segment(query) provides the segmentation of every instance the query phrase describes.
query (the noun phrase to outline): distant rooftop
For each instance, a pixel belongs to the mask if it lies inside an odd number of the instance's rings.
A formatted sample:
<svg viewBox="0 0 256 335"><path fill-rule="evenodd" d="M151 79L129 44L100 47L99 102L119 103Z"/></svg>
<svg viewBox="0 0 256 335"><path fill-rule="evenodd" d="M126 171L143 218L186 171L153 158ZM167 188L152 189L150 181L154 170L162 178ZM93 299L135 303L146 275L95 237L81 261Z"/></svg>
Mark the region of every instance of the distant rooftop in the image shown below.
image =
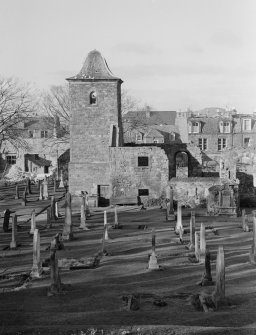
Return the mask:
<svg viewBox="0 0 256 335"><path fill-rule="evenodd" d="M175 125L176 115L176 111L129 111L129 112L123 115L123 119L127 121L132 120L139 119L143 120L146 124L153 125L153 124L158 125Z"/></svg>

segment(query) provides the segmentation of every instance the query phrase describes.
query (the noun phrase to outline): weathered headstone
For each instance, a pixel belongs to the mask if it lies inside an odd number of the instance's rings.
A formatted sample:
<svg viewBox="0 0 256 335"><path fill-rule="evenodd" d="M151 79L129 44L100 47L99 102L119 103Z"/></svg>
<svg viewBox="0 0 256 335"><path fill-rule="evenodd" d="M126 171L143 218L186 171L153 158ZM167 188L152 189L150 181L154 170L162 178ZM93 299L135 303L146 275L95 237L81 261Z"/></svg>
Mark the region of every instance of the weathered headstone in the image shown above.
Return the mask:
<svg viewBox="0 0 256 335"><path fill-rule="evenodd" d="M53 183L53 188L54 194L56 191L57 187L56 183L56 179L54 176Z"/></svg>
<svg viewBox="0 0 256 335"><path fill-rule="evenodd" d="M51 208L50 206L51 214L51 219L52 221L56 221L55 209L55 205L56 201L54 196L51 196Z"/></svg>
<svg viewBox="0 0 256 335"><path fill-rule="evenodd" d="M55 203L55 217L58 218L59 218L58 204L57 200Z"/></svg>
<svg viewBox="0 0 256 335"><path fill-rule="evenodd" d="M15 249L17 246L17 217L15 213L13 214L12 215L12 239L10 243L10 249Z"/></svg>
<svg viewBox="0 0 256 335"><path fill-rule="evenodd" d="M254 215L253 217L253 240L251 249L249 253L249 259L251 263L255 265L256 263L256 218Z"/></svg>
<svg viewBox="0 0 256 335"><path fill-rule="evenodd" d="M48 187L48 182L46 178L43 182L43 199L46 200L49 198Z"/></svg>
<svg viewBox="0 0 256 335"><path fill-rule="evenodd" d="M19 189L18 185L16 185L15 192L15 199L19 199Z"/></svg>
<svg viewBox="0 0 256 335"><path fill-rule="evenodd" d="M104 228L105 236L105 240L109 240L108 230L107 217L107 213L108 212L104 211Z"/></svg>
<svg viewBox="0 0 256 335"><path fill-rule="evenodd" d="M27 192L28 194L32 194L31 187L31 181L29 177L27 180Z"/></svg>
<svg viewBox="0 0 256 335"><path fill-rule="evenodd" d="M249 232L249 227L247 223L248 218L246 214L245 209L243 209L242 212L242 228L244 232Z"/></svg>
<svg viewBox="0 0 256 335"><path fill-rule="evenodd" d="M27 195L26 188L25 189L22 195L21 204L22 206L26 206L27 201L26 196Z"/></svg>
<svg viewBox="0 0 256 335"><path fill-rule="evenodd" d="M193 211L191 211L190 226L190 241L189 248L190 250L194 250L195 246L195 212Z"/></svg>
<svg viewBox="0 0 256 335"><path fill-rule="evenodd" d="M50 296L61 293L62 287L59 271L58 264L58 260L56 256L56 252L57 248L56 244L56 240L55 238L51 241L50 252L50 270L51 284L48 290L48 296Z"/></svg>
<svg viewBox="0 0 256 335"><path fill-rule="evenodd" d="M70 193L66 193L65 210L65 217L63 231L63 239L66 240L70 240L73 238L72 227L72 214L71 199L71 195Z"/></svg>
<svg viewBox="0 0 256 335"><path fill-rule="evenodd" d="M85 230L89 230L88 225L86 223L86 203L85 203L86 201L84 193L82 191L81 195L82 193L81 200L81 207L80 220L80 224L79 228Z"/></svg>
<svg viewBox="0 0 256 335"><path fill-rule="evenodd" d="M36 229L34 230L33 241L33 264L31 273L31 277L34 278L40 278L42 273L42 268L40 258L40 233L38 229Z"/></svg>
<svg viewBox="0 0 256 335"><path fill-rule="evenodd" d="M39 182L39 200L43 200L43 183L40 179Z"/></svg>
<svg viewBox="0 0 256 335"><path fill-rule="evenodd" d="M213 283L211 273L211 255L209 250L207 250L205 254L205 271L203 275L202 280L200 284L203 286L209 286L213 285Z"/></svg>
<svg viewBox="0 0 256 335"><path fill-rule="evenodd" d="M205 232L205 226L202 222L201 224L200 231L200 262L204 262L205 260L206 245Z"/></svg>
<svg viewBox="0 0 256 335"><path fill-rule="evenodd" d="M180 231L184 232L182 221L182 207L180 202L178 202L177 207L177 219L175 231L177 235L178 233L180 236Z"/></svg>
<svg viewBox="0 0 256 335"><path fill-rule="evenodd" d="M173 203L173 190L172 188L168 186L166 190L166 219L167 221L171 221L175 220L174 210Z"/></svg>
<svg viewBox="0 0 256 335"><path fill-rule="evenodd" d="M31 224L30 235L33 235L36 228L36 220L35 213L35 209L33 209L31 213Z"/></svg>
<svg viewBox="0 0 256 335"><path fill-rule="evenodd" d="M156 270L160 268L159 267L157 260L156 251L155 253L156 239L155 230L153 227L152 232L152 252L149 259L148 269L152 270Z"/></svg>
<svg viewBox="0 0 256 335"><path fill-rule="evenodd" d="M9 222L11 214L11 211L8 209L7 208L4 212L4 216L3 229L4 232L8 232L9 230Z"/></svg>
<svg viewBox="0 0 256 335"><path fill-rule="evenodd" d="M63 189L64 185L63 174L61 170L60 182L59 187L62 187Z"/></svg>
<svg viewBox="0 0 256 335"><path fill-rule="evenodd" d="M200 258L199 243L199 239L198 232L195 232L195 257L198 262L199 262Z"/></svg>
<svg viewBox="0 0 256 335"><path fill-rule="evenodd" d="M218 249L216 264L216 284L215 289L212 296L216 307L217 309L218 304L219 304L225 300L225 266L224 253L223 246L219 246Z"/></svg>
<svg viewBox="0 0 256 335"><path fill-rule="evenodd" d="M37 181L37 187L40 192L41 183L41 180L39 178Z"/></svg>

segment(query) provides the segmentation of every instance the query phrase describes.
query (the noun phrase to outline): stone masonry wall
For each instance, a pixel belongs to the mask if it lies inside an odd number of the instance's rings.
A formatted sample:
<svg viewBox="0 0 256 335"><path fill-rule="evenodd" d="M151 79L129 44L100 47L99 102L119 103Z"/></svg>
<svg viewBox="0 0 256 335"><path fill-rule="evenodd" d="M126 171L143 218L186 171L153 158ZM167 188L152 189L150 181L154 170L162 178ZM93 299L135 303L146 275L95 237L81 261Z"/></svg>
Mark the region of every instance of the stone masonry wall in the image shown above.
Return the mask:
<svg viewBox="0 0 256 335"><path fill-rule="evenodd" d="M128 147L110 148L111 162L110 161L111 169L111 183L113 198L114 199L118 197L138 197L138 189L148 189L150 195L141 197L142 202L148 205L161 203L161 198L165 199L165 189L168 183L169 168L168 165L168 159L163 149L154 146L148 146L146 147ZM138 166L138 156L146 156L149 158L149 162L148 166L142 167Z"/></svg>

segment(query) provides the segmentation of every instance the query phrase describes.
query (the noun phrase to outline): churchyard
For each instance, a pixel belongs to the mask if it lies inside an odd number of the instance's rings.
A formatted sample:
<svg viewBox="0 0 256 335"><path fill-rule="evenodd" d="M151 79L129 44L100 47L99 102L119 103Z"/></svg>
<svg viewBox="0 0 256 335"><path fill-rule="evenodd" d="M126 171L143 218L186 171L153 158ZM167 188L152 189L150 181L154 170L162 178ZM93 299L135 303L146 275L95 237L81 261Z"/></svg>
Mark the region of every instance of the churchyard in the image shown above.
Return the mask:
<svg viewBox="0 0 256 335"><path fill-rule="evenodd" d="M193 210L179 206L174 213L168 204L167 209L158 207L144 209L139 206L124 206L101 208L90 208L90 215L85 197L81 197L81 207L69 208L70 196L63 187L57 188L50 184L45 197L45 191L36 185L31 185L31 194L26 194L26 202L24 206L25 184L18 187L23 199L15 199L17 191L15 186L1 187L0 209L1 213L0 252L0 334L255 334L256 316L255 306L256 300L256 268L255 261L256 223L252 209L244 209L242 217L233 218L224 216L206 216L204 209ZM4 222L4 212L7 208L11 211L8 228ZM165 219L168 211L169 220Z"/></svg>

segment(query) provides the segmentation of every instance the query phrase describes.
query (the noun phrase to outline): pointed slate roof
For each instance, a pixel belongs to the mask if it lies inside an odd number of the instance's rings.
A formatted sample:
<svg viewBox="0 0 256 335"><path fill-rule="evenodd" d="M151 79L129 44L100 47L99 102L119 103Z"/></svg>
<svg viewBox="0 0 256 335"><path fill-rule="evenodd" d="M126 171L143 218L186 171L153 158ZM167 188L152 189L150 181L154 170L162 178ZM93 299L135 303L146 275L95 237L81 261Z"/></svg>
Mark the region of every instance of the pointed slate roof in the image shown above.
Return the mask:
<svg viewBox="0 0 256 335"><path fill-rule="evenodd" d="M81 70L80 71L77 75L69 78L66 79L68 80L117 80L121 81L121 79L113 75L109 68L107 63L99 51L95 50L89 52Z"/></svg>

